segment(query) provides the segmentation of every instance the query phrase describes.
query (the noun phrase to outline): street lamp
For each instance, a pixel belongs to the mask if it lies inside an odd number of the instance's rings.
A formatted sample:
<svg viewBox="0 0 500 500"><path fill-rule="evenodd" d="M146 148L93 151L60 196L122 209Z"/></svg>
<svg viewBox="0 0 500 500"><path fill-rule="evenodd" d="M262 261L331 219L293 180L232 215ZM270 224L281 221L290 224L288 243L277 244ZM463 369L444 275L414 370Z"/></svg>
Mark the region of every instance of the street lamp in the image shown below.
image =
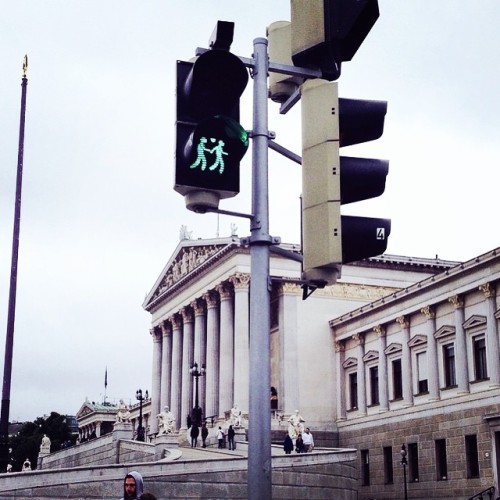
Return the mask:
<svg viewBox="0 0 500 500"><path fill-rule="evenodd" d="M408 500L407 487L407 481L406 468L408 463L407 460L407 453L405 444L403 444L401 448L401 465L403 466L404 484L404 500Z"/></svg>
<svg viewBox="0 0 500 500"><path fill-rule="evenodd" d="M143 401L148 399L149 397L148 391L146 389L144 396L143 395L142 389L138 389L136 392L136 398L139 402L140 403L139 412L139 422L137 430L137 440L140 441L145 441L145 430L143 426L142 425L142 413Z"/></svg>
<svg viewBox="0 0 500 500"><path fill-rule="evenodd" d="M198 370L198 365L195 361L190 370L190 374L191 373L195 380L195 402L191 417L192 425L200 426L202 421L202 409L199 405L198 390L199 390L198 386L199 378L205 375L206 370L204 364L202 365L200 370Z"/></svg>

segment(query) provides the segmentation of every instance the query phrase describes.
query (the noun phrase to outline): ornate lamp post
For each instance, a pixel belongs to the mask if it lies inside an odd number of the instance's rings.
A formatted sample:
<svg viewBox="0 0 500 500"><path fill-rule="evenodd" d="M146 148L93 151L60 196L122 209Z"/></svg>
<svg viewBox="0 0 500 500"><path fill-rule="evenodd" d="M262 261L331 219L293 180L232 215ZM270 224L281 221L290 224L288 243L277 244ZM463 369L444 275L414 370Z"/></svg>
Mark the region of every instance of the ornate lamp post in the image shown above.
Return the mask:
<svg viewBox="0 0 500 500"><path fill-rule="evenodd" d="M408 500L407 487L407 481L406 468L408 463L407 460L407 453L405 444L403 444L401 448L401 463L403 467L404 483L404 500Z"/></svg>
<svg viewBox="0 0 500 500"><path fill-rule="evenodd" d="M140 403L139 412L139 421L137 431L137 440L140 441L145 441L145 430L143 426L142 425L142 413L143 401L149 399L149 395L147 389L145 392L144 397L143 394L142 389L138 389L136 392L136 398L139 402Z"/></svg>
<svg viewBox="0 0 500 500"><path fill-rule="evenodd" d="M202 422L202 409L199 405L199 387L198 385L199 381L199 377L204 376L206 372L205 365L202 365L199 371L197 361L191 366L190 372L195 380L195 402L191 417L192 423L193 425L200 426Z"/></svg>

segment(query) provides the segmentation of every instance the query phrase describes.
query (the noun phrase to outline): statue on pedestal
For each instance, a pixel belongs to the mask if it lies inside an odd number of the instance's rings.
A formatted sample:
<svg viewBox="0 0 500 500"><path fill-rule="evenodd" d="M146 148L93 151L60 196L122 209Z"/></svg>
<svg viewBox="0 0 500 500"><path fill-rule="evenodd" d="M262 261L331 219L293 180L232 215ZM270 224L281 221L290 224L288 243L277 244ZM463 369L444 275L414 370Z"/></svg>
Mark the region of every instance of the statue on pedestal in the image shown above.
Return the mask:
<svg viewBox="0 0 500 500"><path fill-rule="evenodd" d="M31 471L31 463L29 459L27 457L23 464L22 471Z"/></svg>
<svg viewBox="0 0 500 500"><path fill-rule="evenodd" d="M118 410L116 417L116 422L130 422L130 419L131 415L129 409L122 399L121 399L119 403Z"/></svg>
<svg viewBox="0 0 500 500"><path fill-rule="evenodd" d="M304 427L303 422L306 422L299 413L299 410L295 410L295 414L291 415L287 422L289 423L288 432L289 436L293 439L297 438L298 435L304 433Z"/></svg>
<svg viewBox="0 0 500 500"><path fill-rule="evenodd" d="M49 454L50 452L51 442L49 438L45 433L44 435L41 442L40 449L40 453L45 454Z"/></svg>
<svg viewBox="0 0 500 500"><path fill-rule="evenodd" d="M175 419L173 413L169 411L169 407L165 406L163 411L157 415L158 425L159 430L158 431L158 435L169 434L173 433L175 429Z"/></svg>
<svg viewBox="0 0 500 500"><path fill-rule="evenodd" d="M242 413L237 404L235 404L233 408L232 408L230 412L232 425L235 427L241 427L241 425Z"/></svg>

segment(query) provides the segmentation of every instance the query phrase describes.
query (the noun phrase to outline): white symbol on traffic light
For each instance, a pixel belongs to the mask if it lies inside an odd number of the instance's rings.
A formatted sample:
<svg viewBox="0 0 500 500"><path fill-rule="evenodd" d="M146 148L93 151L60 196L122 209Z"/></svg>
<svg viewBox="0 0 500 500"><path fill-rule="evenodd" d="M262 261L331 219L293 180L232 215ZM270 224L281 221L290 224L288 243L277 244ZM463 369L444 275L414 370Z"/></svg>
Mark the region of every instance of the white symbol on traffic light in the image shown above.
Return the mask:
<svg viewBox="0 0 500 500"><path fill-rule="evenodd" d="M385 228L377 228L376 233L376 239L379 240L385 240Z"/></svg>

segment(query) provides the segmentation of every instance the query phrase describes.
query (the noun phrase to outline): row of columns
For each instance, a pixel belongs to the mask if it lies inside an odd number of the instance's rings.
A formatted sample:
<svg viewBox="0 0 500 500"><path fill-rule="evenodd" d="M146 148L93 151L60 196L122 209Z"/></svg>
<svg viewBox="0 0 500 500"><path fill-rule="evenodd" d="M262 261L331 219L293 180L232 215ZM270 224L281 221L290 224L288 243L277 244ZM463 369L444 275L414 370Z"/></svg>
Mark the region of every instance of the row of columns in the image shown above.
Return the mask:
<svg viewBox="0 0 500 500"><path fill-rule="evenodd" d="M489 381L492 386L500 385L499 337L498 332L495 291L491 284L487 283L478 288L483 292L486 303L486 326L487 360ZM456 374L457 392L462 394L469 393L469 365L465 324L464 300L460 295L449 297L449 301L454 307L455 338L454 343L457 367ZM438 341L436 337L436 320L435 307L425 306L420 311L426 318L424 335L427 339L428 391L430 400L440 400ZM407 316L401 316L396 320L402 330L401 363L403 372L402 387L403 405L410 406L414 404L413 387L413 374L410 339L410 323ZM389 406L388 356L391 352L387 345L386 328L380 324L373 329L379 339L378 372L379 411L387 411ZM357 373L357 391L358 413L362 415L367 413L366 367L363 359L365 355L365 334L355 333L351 338L356 343ZM337 398L338 418L345 419L347 412L346 400L345 349L345 341L336 341L338 390Z"/></svg>
<svg viewBox="0 0 500 500"><path fill-rule="evenodd" d="M191 301L152 328L153 348L152 415L157 415L164 406L169 406L176 419L177 428L184 427L193 406L194 396L194 383L190 370L195 361L200 366L205 365L206 373L199 381L199 403L203 410L204 416L218 416L231 409L236 402L242 410L248 408L249 348L249 290L250 274L238 273ZM151 434L157 433L157 422L151 421Z"/></svg>

